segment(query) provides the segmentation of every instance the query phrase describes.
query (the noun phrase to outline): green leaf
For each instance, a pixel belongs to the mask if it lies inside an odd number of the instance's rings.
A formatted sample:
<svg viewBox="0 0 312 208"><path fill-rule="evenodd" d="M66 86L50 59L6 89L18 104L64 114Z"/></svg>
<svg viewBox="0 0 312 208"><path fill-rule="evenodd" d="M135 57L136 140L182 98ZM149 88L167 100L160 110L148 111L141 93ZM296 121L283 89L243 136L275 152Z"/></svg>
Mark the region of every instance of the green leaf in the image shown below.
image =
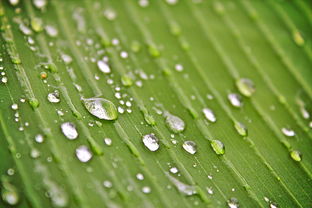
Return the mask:
<svg viewBox="0 0 312 208"><path fill-rule="evenodd" d="M299 0L287 1L210 0L204 1L163 0L113 1L8 0L0 2L1 42L0 47L0 188L1 194L0 207L40 208L45 207L81 207L85 208L104 207L307 207L311 206L312 166L312 38L312 9L308 2Z"/></svg>

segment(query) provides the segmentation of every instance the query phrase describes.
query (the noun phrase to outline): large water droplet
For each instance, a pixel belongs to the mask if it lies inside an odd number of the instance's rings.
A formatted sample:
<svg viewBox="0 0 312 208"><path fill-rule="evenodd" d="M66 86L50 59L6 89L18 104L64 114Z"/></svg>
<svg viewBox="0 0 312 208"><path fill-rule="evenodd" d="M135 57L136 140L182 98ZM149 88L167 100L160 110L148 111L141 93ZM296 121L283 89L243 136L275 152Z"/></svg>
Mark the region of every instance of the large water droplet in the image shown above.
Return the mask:
<svg viewBox="0 0 312 208"><path fill-rule="evenodd" d="M48 94L47 98L50 103L59 103L60 101L60 96L58 91L57 90L53 92Z"/></svg>
<svg viewBox="0 0 312 208"><path fill-rule="evenodd" d="M216 120L217 120L215 115L213 111L212 110L208 108L204 108L202 111L204 114L207 120L211 122L216 122Z"/></svg>
<svg viewBox="0 0 312 208"><path fill-rule="evenodd" d="M296 135L294 131L294 130L287 128L282 128L281 130L284 135L290 137L292 137Z"/></svg>
<svg viewBox="0 0 312 208"><path fill-rule="evenodd" d="M227 201L227 203L228 207L231 208L239 208L239 203L238 199L237 199L233 197L231 198Z"/></svg>
<svg viewBox="0 0 312 208"><path fill-rule="evenodd" d="M235 122L234 125L235 128L238 133L242 136L247 136L248 132L247 127L243 124L239 122Z"/></svg>
<svg viewBox="0 0 312 208"><path fill-rule="evenodd" d="M290 152L290 155L293 160L300 162L302 160L302 156L301 152L297 150L294 150Z"/></svg>
<svg viewBox="0 0 312 208"><path fill-rule="evenodd" d="M185 127L185 122L180 118L169 113L167 113L165 114L166 120L166 124L171 131L175 133L179 133L183 131L184 131Z"/></svg>
<svg viewBox="0 0 312 208"><path fill-rule="evenodd" d="M157 137L153 134L146 134L148 135L144 135L142 139L143 142L146 147L151 151L155 151L159 149L159 141Z"/></svg>
<svg viewBox="0 0 312 208"><path fill-rule="evenodd" d="M92 157L93 156L91 152L87 146L83 145L81 146L79 146L76 150L76 155L79 160L80 161L84 163L89 161Z"/></svg>
<svg viewBox="0 0 312 208"><path fill-rule="evenodd" d="M168 174L166 174L170 180L175 186L179 192L185 195L189 196L193 195L197 193L196 191L196 187L191 185L188 185L180 181L174 177Z"/></svg>
<svg viewBox="0 0 312 208"><path fill-rule="evenodd" d="M61 129L63 133L68 139L72 140L77 138L78 137L78 133L74 124L70 122L66 122L62 124L61 125Z"/></svg>
<svg viewBox="0 0 312 208"><path fill-rule="evenodd" d="M113 120L117 119L118 115L118 112L114 104L110 101L103 98L90 98L86 99L82 99L85 107L89 112L90 113L100 119L109 120Z"/></svg>
<svg viewBox="0 0 312 208"><path fill-rule="evenodd" d="M195 142L191 141L184 141L183 145L182 146L185 151L191 154L195 154L197 151L197 146Z"/></svg>
<svg viewBox="0 0 312 208"><path fill-rule="evenodd" d="M211 142L211 146L216 154L219 155L223 155L225 152L225 147L223 143L221 141L217 140L212 140Z"/></svg>
<svg viewBox="0 0 312 208"><path fill-rule="evenodd" d="M111 71L111 70L108 64L105 62L101 60L100 59L97 63L97 65L100 71L101 71L106 74L110 73Z"/></svg>
<svg viewBox="0 0 312 208"><path fill-rule="evenodd" d="M253 94L254 94L256 89L254 83L249 79L245 78L241 78L236 81L236 85L241 94L247 97L249 97Z"/></svg>
<svg viewBox="0 0 312 208"><path fill-rule="evenodd" d="M232 106L237 107L242 107L243 103L242 102L242 97L238 94L234 93L230 93L229 95L228 93L228 99L232 105Z"/></svg>

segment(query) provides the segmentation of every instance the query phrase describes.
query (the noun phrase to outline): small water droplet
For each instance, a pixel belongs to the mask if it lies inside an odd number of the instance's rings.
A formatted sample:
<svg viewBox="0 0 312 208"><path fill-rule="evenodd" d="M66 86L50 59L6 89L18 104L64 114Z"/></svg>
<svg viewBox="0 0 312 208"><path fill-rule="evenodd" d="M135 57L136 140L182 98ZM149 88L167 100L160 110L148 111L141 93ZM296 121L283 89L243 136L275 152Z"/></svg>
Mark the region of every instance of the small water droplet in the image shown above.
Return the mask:
<svg viewBox="0 0 312 208"><path fill-rule="evenodd" d="M238 133L242 136L247 136L248 132L247 127L243 124L239 122L235 122L234 125L235 128Z"/></svg>
<svg viewBox="0 0 312 208"><path fill-rule="evenodd" d="M56 37L58 35L58 31L54 26L50 25L46 25L45 28L45 30L48 36L52 37Z"/></svg>
<svg viewBox="0 0 312 208"><path fill-rule="evenodd" d="M300 32L296 30L296 31L293 32L293 38L295 43L299 46L303 46L305 41L304 40Z"/></svg>
<svg viewBox="0 0 312 208"><path fill-rule="evenodd" d="M178 173L179 171L176 167L172 167L172 169L171 167L169 171L174 174Z"/></svg>
<svg viewBox="0 0 312 208"><path fill-rule="evenodd" d="M294 150L290 152L290 155L293 160L300 162L302 160L302 156L301 152L297 150Z"/></svg>
<svg viewBox="0 0 312 208"><path fill-rule="evenodd" d="M295 131L291 129L287 128L282 128L281 130L284 135L290 137L292 137L296 135Z"/></svg>
<svg viewBox="0 0 312 208"><path fill-rule="evenodd" d="M170 5L174 5L178 3L178 0L166 0L166 2Z"/></svg>
<svg viewBox="0 0 312 208"><path fill-rule="evenodd" d="M170 180L175 186L179 192L185 195L189 196L193 195L197 193L196 190L195 186L189 185L186 184L180 181L174 177L168 174L167 175L167 176Z"/></svg>
<svg viewBox="0 0 312 208"><path fill-rule="evenodd" d="M239 203L238 199L237 199L233 197L231 198L227 201L227 203L228 207L231 208L239 208Z"/></svg>
<svg viewBox="0 0 312 208"><path fill-rule="evenodd" d="M207 186L207 190L208 194L212 195L213 193L213 189L212 188L208 188Z"/></svg>
<svg viewBox="0 0 312 208"><path fill-rule="evenodd" d="M104 11L104 15L107 19L112 21L113 20L117 17L117 14L113 9L109 8Z"/></svg>
<svg viewBox="0 0 312 208"><path fill-rule="evenodd" d="M38 133L35 137L35 141L38 143L42 143L44 140L44 139L43 135L39 134Z"/></svg>
<svg viewBox="0 0 312 208"><path fill-rule="evenodd" d="M237 107L242 107L243 103L242 102L242 97L238 94L234 93L230 93L229 95L228 93L228 99L232 105L232 106Z"/></svg>
<svg viewBox="0 0 312 208"><path fill-rule="evenodd" d="M245 78L241 78L236 81L236 85L238 89L241 94L247 97L249 97L255 93L256 89L254 83L249 79Z"/></svg>
<svg viewBox="0 0 312 208"><path fill-rule="evenodd" d="M65 64L70 64L72 61L72 57L66 54L62 54L61 57Z"/></svg>
<svg viewBox="0 0 312 208"><path fill-rule="evenodd" d="M42 19L41 19L37 17L33 17L32 19L31 17L31 25L32 29L36 32L39 32L43 30L43 23Z"/></svg>
<svg viewBox="0 0 312 208"><path fill-rule="evenodd" d="M18 104L15 103L11 105L11 109L14 110L18 110Z"/></svg>
<svg viewBox="0 0 312 208"><path fill-rule="evenodd" d="M191 154L195 154L197 151L197 146L195 142L193 141L184 141L183 145L182 146L184 150Z"/></svg>
<svg viewBox="0 0 312 208"><path fill-rule="evenodd" d="M108 64L105 62L101 60L100 59L97 63L97 65L100 71L101 71L106 74L110 73L111 71L111 70Z"/></svg>
<svg viewBox="0 0 312 208"><path fill-rule="evenodd" d="M223 143L221 141L217 140L212 140L211 142L211 146L216 154L219 155L223 155L225 152L225 147Z"/></svg>
<svg viewBox="0 0 312 208"><path fill-rule="evenodd" d="M145 186L142 188L142 192L146 194L149 194L151 192L151 188L149 186Z"/></svg>
<svg viewBox="0 0 312 208"><path fill-rule="evenodd" d="M19 2L19 0L9 0L9 2L12 6L16 6Z"/></svg>
<svg viewBox="0 0 312 208"><path fill-rule="evenodd" d="M89 112L90 113L100 119L109 120L116 120L118 116L118 112L114 104L110 101L106 99L102 98L90 98L86 99L82 99L85 107Z"/></svg>
<svg viewBox="0 0 312 208"><path fill-rule="evenodd" d="M19 200L19 195L17 190L16 187L11 184L6 180L8 179L1 179L3 180L2 183L1 196L3 201L7 204L13 206L18 204Z"/></svg>
<svg viewBox="0 0 312 208"><path fill-rule="evenodd" d="M184 65L178 64L175 65L175 70L179 72L183 71L184 67L182 66Z"/></svg>
<svg viewBox="0 0 312 208"><path fill-rule="evenodd" d="M37 149L32 149L30 153L31 158L35 159L40 157L40 151Z"/></svg>
<svg viewBox="0 0 312 208"><path fill-rule="evenodd" d="M133 85L133 81L131 77L128 75L123 75L121 78L121 82L123 85L124 86L129 87Z"/></svg>
<svg viewBox="0 0 312 208"><path fill-rule="evenodd" d="M76 129L76 126L72 123L70 122L66 122L61 125L61 129L63 133L68 139L73 140L77 138L78 137L78 133Z"/></svg>
<svg viewBox="0 0 312 208"><path fill-rule="evenodd" d="M120 57L124 59L128 58L128 53L126 51L122 51L120 54Z"/></svg>
<svg viewBox="0 0 312 208"><path fill-rule="evenodd" d="M182 119L177 116L175 116L169 113L165 113L166 120L165 121L165 122L167 126L172 132L177 133L183 132L185 128L185 123Z"/></svg>
<svg viewBox="0 0 312 208"><path fill-rule="evenodd" d="M136 177L137 179L142 181L143 179L144 181L144 175L142 173L138 173L137 175L136 173Z"/></svg>
<svg viewBox="0 0 312 208"><path fill-rule="evenodd" d="M272 208L278 208L278 205L274 202L270 202L269 207Z"/></svg>
<svg viewBox="0 0 312 208"><path fill-rule="evenodd" d="M204 114L207 120L211 122L216 122L216 120L217 120L215 115L213 111L212 110L208 108L204 108L202 111Z"/></svg>
<svg viewBox="0 0 312 208"><path fill-rule="evenodd" d="M33 2L34 6L38 9L44 9L45 8L47 4L47 0L33 0Z"/></svg>
<svg viewBox="0 0 312 208"><path fill-rule="evenodd" d="M60 102L60 98L59 91L58 92L57 90L53 92L48 94L47 98L50 103L59 103Z"/></svg>
<svg viewBox="0 0 312 208"><path fill-rule="evenodd" d="M106 179L103 183L103 186L107 188L111 188L112 186L112 182L107 180Z"/></svg>
<svg viewBox="0 0 312 208"><path fill-rule="evenodd" d="M151 151L155 151L159 149L159 141L157 137L152 133L153 134L148 134L143 136L142 140L145 146Z"/></svg>
<svg viewBox="0 0 312 208"><path fill-rule="evenodd" d="M29 103L33 109L38 108L40 103L39 104L39 100L35 98L30 98L29 101Z"/></svg>
<svg viewBox="0 0 312 208"><path fill-rule="evenodd" d="M80 161L84 163L89 161L92 157L92 154L88 147L84 145L79 146L76 150L76 156L79 160Z"/></svg>
<svg viewBox="0 0 312 208"><path fill-rule="evenodd" d="M112 144L112 139L108 138L104 138L104 142L107 146L111 146Z"/></svg>

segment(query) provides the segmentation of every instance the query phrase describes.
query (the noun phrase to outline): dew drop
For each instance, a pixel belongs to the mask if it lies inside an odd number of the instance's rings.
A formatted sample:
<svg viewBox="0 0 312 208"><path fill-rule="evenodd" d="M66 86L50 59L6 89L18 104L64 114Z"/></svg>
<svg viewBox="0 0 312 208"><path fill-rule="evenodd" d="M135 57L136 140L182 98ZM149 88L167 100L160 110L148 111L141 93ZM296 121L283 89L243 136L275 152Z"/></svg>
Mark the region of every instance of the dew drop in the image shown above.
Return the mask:
<svg viewBox="0 0 312 208"><path fill-rule="evenodd" d="M301 152L297 150L294 150L290 152L290 155L292 159L298 162L300 162L302 160L302 156Z"/></svg>
<svg viewBox="0 0 312 208"><path fill-rule="evenodd" d="M151 188L149 186L145 186L142 188L142 192L146 194L149 194L151 192Z"/></svg>
<svg viewBox="0 0 312 208"><path fill-rule="evenodd" d="M61 57L65 64L70 64L72 61L72 57L66 54L62 54Z"/></svg>
<svg viewBox="0 0 312 208"><path fill-rule="evenodd" d="M293 34L293 38L295 43L299 46L303 46L305 41L304 40L300 32L298 31L294 31Z"/></svg>
<svg viewBox="0 0 312 208"><path fill-rule="evenodd" d="M229 95L228 93L228 99L232 105L232 106L240 108L238 107L242 107L243 103L242 102L242 97L238 94L234 93L230 93Z"/></svg>
<svg viewBox="0 0 312 208"><path fill-rule="evenodd" d="M35 141L38 143L43 143L44 139L43 135L39 134L35 136Z"/></svg>
<svg viewBox="0 0 312 208"><path fill-rule="evenodd" d="M129 87L133 85L133 81L131 77L128 75L123 75L121 78L121 82L123 85L124 86Z"/></svg>
<svg viewBox="0 0 312 208"><path fill-rule="evenodd" d="M137 175L136 173L136 178L141 181L144 180L144 175L142 173L138 173Z"/></svg>
<svg viewBox="0 0 312 208"><path fill-rule="evenodd" d="M290 137L292 137L296 135L294 130L287 128L282 128L281 130L284 135Z"/></svg>
<svg viewBox="0 0 312 208"><path fill-rule="evenodd" d="M40 151L37 149L32 149L30 153L31 158L35 159L40 157Z"/></svg>
<svg viewBox="0 0 312 208"><path fill-rule="evenodd" d="M172 132L177 133L183 132L185 128L185 122L180 118L169 113L166 113L165 116L166 118L165 122L167 126Z"/></svg>
<svg viewBox="0 0 312 208"><path fill-rule="evenodd" d="M278 208L278 205L274 202L270 202L269 207L272 208Z"/></svg>
<svg viewBox="0 0 312 208"><path fill-rule="evenodd" d="M227 201L227 203L228 207L231 208L239 208L239 203L238 199L237 199L233 197L231 198Z"/></svg>
<svg viewBox="0 0 312 208"><path fill-rule="evenodd" d="M102 98L89 98L87 99L82 99L85 107L89 112L91 114L95 116L100 119L107 120L116 120L118 116L118 112L114 104L110 101L106 99Z"/></svg>
<svg viewBox="0 0 312 208"><path fill-rule="evenodd" d="M58 35L58 31L55 27L50 25L46 25L45 28L45 30L48 36L52 37L56 37Z"/></svg>
<svg viewBox="0 0 312 208"><path fill-rule="evenodd" d="M14 110L18 110L18 104L15 103L11 105L11 109Z"/></svg>
<svg viewBox="0 0 312 208"><path fill-rule="evenodd" d="M175 186L179 192L185 195L189 196L193 195L197 193L196 190L195 186L189 185L186 184L180 181L174 177L168 174L167 175L170 180Z"/></svg>
<svg viewBox="0 0 312 208"><path fill-rule="evenodd" d="M197 146L195 142L191 141L184 141L183 145L182 146L185 151L191 154L195 154L197 151Z"/></svg>
<svg viewBox="0 0 312 208"><path fill-rule="evenodd" d="M97 63L97 65L100 71L101 71L106 74L110 73L111 71L111 70L108 64L105 62L101 60L100 59Z"/></svg>
<svg viewBox="0 0 312 208"><path fill-rule="evenodd" d="M80 161L84 163L89 161L92 157L92 154L88 147L84 145L80 146L76 149L76 156L79 160Z"/></svg>
<svg viewBox="0 0 312 208"><path fill-rule="evenodd" d="M184 65L178 64L175 65L175 70L179 72L183 71L184 67L182 66Z"/></svg>
<svg viewBox="0 0 312 208"><path fill-rule="evenodd" d="M12 6L16 6L19 2L19 0L9 0L9 2Z"/></svg>
<svg viewBox="0 0 312 208"><path fill-rule="evenodd" d="M172 169L171 167L169 171L174 174L178 173L179 171L176 167L172 167Z"/></svg>
<svg viewBox="0 0 312 208"><path fill-rule="evenodd" d="M57 90L53 92L48 94L47 98L50 103L59 103L60 101L60 96L58 91Z"/></svg>
<svg viewBox="0 0 312 208"><path fill-rule="evenodd" d="M11 184L7 181L6 180L2 182L3 189L2 187L1 192L1 196L3 201L7 204L13 206L18 204L19 200L19 195L17 190L16 187Z"/></svg>
<svg viewBox="0 0 312 208"><path fill-rule="evenodd" d="M69 122L64 122L66 123L61 124L61 129L63 133L69 140L73 140L77 138L78 137L78 133L76 129L76 127L73 123Z"/></svg>
<svg viewBox="0 0 312 208"><path fill-rule="evenodd" d="M254 83L249 79L245 78L241 78L236 81L236 85L238 89L241 94L247 97L249 97L253 94L255 93L256 89Z"/></svg>
<svg viewBox="0 0 312 208"><path fill-rule="evenodd" d="M111 188L112 186L112 182L107 180L106 180L103 182L103 186L106 188Z"/></svg>
<svg viewBox="0 0 312 208"><path fill-rule="evenodd" d="M42 19L38 18L39 17L35 17L31 19L31 25L32 29L36 32L39 32L43 30L43 23Z"/></svg>
<svg viewBox="0 0 312 208"><path fill-rule="evenodd" d="M152 133L153 134L148 134L143 136L142 140L145 146L151 151L155 151L159 149L159 141L157 137Z"/></svg>
<svg viewBox="0 0 312 208"><path fill-rule="evenodd" d="M219 155L223 155L225 152L225 147L223 143L221 141L217 140L212 140L211 142L211 146L216 154Z"/></svg>
<svg viewBox="0 0 312 208"><path fill-rule="evenodd" d="M202 111L204 114L207 120L211 122L216 122L216 120L217 120L215 115L213 111L212 110L208 108L204 108Z"/></svg>
<svg viewBox="0 0 312 208"><path fill-rule="evenodd" d="M47 0L33 0L33 2L34 6L38 9L44 9L45 8L47 4Z"/></svg>
<svg viewBox="0 0 312 208"><path fill-rule="evenodd" d="M248 135L248 131L246 126L243 124L239 122L235 122L234 125L235 128L239 135L244 136L244 137Z"/></svg>
<svg viewBox="0 0 312 208"><path fill-rule="evenodd" d="M108 138L104 138L104 142L107 146L111 146L112 144L112 139Z"/></svg>

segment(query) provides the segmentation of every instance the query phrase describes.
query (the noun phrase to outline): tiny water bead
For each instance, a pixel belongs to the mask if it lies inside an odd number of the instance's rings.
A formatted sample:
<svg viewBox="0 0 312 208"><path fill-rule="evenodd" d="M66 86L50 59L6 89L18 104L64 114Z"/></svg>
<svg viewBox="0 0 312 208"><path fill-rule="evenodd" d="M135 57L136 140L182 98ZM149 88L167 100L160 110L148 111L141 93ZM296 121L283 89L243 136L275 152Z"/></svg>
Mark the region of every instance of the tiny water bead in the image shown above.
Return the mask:
<svg viewBox="0 0 312 208"><path fill-rule="evenodd" d="M282 128L281 130L284 135L288 137L292 137L296 135L295 131L289 128Z"/></svg>
<svg viewBox="0 0 312 208"><path fill-rule="evenodd" d="M225 152L225 147L223 143L221 141L217 140L212 140L211 142L211 146L216 154L219 155L223 155Z"/></svg>
<svg viewBox="0 0 312 208"><path fill-rule="evenodd" d="M80 161L84 163L88 162L92 157L93 156L91 152L87 146L83 145L79 146L76 150L76 156L78 159Z"/></svg>
<svg viewBox="0 0 312 208"><path fill-rule="evenodd" d="M302 156L301 152L297 150L294 150L290 152L290 155L292 159L298 162L300 162L302 160Z"/></svg>
<svg viewBox="0 0 312 208"><path fill-rule="evenodd" d="M177 116L175 116L169 113L166 113L165 115L166 119L165 122L167 126L172 132L177 133L183 132L185 128L185 123L182 119Z"/></svg>
<svg viewBox="0 0 312 208"><path fill-rule="evenodd" d="M184 150L190 154L195 154L197 151L197 146L195 142L193 141L184 141L183 145L182 146Z"/></svg>
<svg viewBox="0 0 312 208"><path fill-rule="evenodd" d="M106 74L108 74L112 71L111 70L108 64L105 62L101 60L100 59L97 63L97 65L100 71Z"/></svg>
<svg viewBox="0 0 312 208"><path fill-rule="evenodd" d="M243 103L242 102L242 97L238 94L234 93L230 93L229 95L228 93L228 99L232 105L232 106L237 107L237 108L242 107Z"/></svg>
<svg viewBox="0 0 312 208"><path fill-rule="evenodd" d="M73 140L77 138L78 137L78 133L76 129L76 127L73 123L69 122L64 122L66 123L61 124L61 129L66 138L70 139L68 140Z"/></svg>
<svg viewBox="0 0 312 208"><path fill-rule="evenodd" d="M158 150L160 145L159 146L159 141L157 137L152 133L153 134L148 134L143 136L142 140L144 144L150 151L154 151Z"/></svg>
<svg viewBox="0 0 312 208"><path fill-rule="evenodd" d="M252 80L245 78L241 78L236 81L236 85L238 89L241 94L247 97L250 97L255 93L256 89L254 84Z"/></svg>
<svg viewBox="0 0 312 208"><path fill-rule="evenodd" d="M217 120L215 115L213 111L212 110L208 108L204 108L202 111L204 114L205 118L209 121L214 123L215 121L216 123L216 119Z"/></svg>
<svg viewBox="0 0 312 208"><path fill-rule="evenodd" d="M231 197L233 198L230 198L227 202L228 207L231 208L239 208L239 202L237 198Z"/></svg>
<svg viewBox="0 0 312 208"><path fill-rule="evenodd" d="M247 136L248 135L248 131L246 126L243 124L239 122L234 122L234 126L239 135L243 136Z"/></svg>
<svg viewBox="0 0 312 208"><path fill-rule="evenodd" d="M59 91L55 90L57 91L52 92L48 94L47 98L50 103L59 103L60 101L60 96Z"/></svg>
<svg viewBox="0 0 312 208"><path fill-rule="evenodd" d="M116 120L118 116L118 112L117 109L114 104L110 101L106 99L102 98L90 98L86 99L82 98L82 100L86 109L87 109L89 113L95 116L100 119L107 120Z"/></svg>

